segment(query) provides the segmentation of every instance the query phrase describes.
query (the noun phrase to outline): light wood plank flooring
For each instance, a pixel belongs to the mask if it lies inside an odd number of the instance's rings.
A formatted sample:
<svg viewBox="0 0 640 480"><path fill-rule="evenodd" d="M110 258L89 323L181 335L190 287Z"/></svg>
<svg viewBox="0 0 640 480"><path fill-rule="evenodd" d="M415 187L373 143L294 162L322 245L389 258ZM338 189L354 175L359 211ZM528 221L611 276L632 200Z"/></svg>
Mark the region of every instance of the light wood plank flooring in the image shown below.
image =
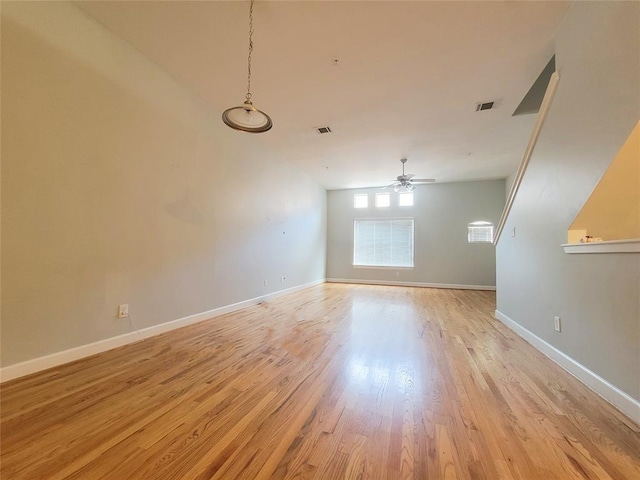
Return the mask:
<svg viewBox="0 0 640 480"><path fill-rule="evenodd" d="M2 385L1 407L1 479L361 479L562 479L640 479L640 431L632 422L491 317L496 301L493 292L324 284L237 312Z"/></svg>

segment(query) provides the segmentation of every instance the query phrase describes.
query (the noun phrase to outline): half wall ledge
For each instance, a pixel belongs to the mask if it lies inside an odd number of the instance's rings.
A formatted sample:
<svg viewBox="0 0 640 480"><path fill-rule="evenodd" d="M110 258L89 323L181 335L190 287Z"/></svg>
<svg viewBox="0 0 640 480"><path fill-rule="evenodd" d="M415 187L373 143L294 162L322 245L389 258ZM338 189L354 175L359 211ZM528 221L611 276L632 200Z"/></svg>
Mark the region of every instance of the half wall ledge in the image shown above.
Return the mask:
<svg viewBox="0 0 640 480"><path fill-rule="evenodd" d="M570 254L603 253L640 253L640 239L626 239L622 240L616 240L587 243L578 243L562 244L565 253Z"/></svg>

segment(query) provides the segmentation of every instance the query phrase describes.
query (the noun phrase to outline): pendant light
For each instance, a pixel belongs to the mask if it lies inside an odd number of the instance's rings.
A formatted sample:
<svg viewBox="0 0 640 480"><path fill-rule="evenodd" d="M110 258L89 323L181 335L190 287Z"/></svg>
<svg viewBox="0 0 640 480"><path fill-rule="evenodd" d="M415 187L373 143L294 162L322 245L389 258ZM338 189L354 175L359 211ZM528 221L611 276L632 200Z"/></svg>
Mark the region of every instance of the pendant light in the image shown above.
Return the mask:
<svg viewBox="0 0 640 480"><path fill-rule="evenodd" d="M234 129L251 133L258 133L265 132L271 129L273 125L271 118L265 113L253 106L251 99L251 57L253 49L252 34L253 36L253 10L254 0L250 0L249 19L249 39L248 62L248 74L246 99L242 105L225 110L222 115L222 119L225 124Z"/></svg>

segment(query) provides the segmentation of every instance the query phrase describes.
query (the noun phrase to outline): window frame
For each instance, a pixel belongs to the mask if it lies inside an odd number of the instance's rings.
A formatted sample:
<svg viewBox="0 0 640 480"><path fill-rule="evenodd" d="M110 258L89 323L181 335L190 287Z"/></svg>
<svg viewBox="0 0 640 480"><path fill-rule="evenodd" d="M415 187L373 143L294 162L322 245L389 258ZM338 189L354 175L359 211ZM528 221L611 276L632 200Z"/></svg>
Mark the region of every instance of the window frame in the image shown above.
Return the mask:
<svg viewBox="0 0 640 480"><path fill-rule="evenodd" d="M467 243L470 244L492 244L495 237L495 226L492 222L484 221L475 221L467 224ZM474 239L473 236L472 231L476 230L484 229L490 228L490 240L482 240Z"/></svg>
<svg viewBox="0 0 640 480"><path fill-rule="evenodd" d="M354 194L353 207L355 209L364 209L369 208L369 201L368 203L369 198L369 194L367 193L356 193ZM364 206L359 206L357 202L358 197L359 198L364 198L366 199L365 204Z"/></svg>
<svg viewBox="0 0 640 480"><path fill-rule="evenodd" d="M376 192L375 195L375 199L374 204L376 208L390 208L391 206L391 194L388 192ZM382 198L385 197L389 200L387 205L379 205L378 202L378 198Z"/></svg>
<svg viewBox="0 0 640 480"><path fill-rule="evenodd" d="M397 197L397 203L398 207L404 208L409 207L413 207L415 204L414 190L409 192L398 192ZM401 198L411 198L411 204L402 204L401 202Z"/></svg>

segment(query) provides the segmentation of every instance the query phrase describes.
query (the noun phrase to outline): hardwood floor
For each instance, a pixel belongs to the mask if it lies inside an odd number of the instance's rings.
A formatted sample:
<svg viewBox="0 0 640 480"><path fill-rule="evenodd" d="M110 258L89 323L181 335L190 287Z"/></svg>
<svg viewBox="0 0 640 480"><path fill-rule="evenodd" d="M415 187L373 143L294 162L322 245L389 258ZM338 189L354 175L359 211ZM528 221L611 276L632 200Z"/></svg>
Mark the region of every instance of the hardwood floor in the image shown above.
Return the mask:
<svg viewBox="0 0 640 480"><path fill-rule="evenodd" d="M640 428L491 317L495 300L494 292L326 284L5 384L1 392L1 479L7 479L385 479L581 479L640 479Z"/></svg>

